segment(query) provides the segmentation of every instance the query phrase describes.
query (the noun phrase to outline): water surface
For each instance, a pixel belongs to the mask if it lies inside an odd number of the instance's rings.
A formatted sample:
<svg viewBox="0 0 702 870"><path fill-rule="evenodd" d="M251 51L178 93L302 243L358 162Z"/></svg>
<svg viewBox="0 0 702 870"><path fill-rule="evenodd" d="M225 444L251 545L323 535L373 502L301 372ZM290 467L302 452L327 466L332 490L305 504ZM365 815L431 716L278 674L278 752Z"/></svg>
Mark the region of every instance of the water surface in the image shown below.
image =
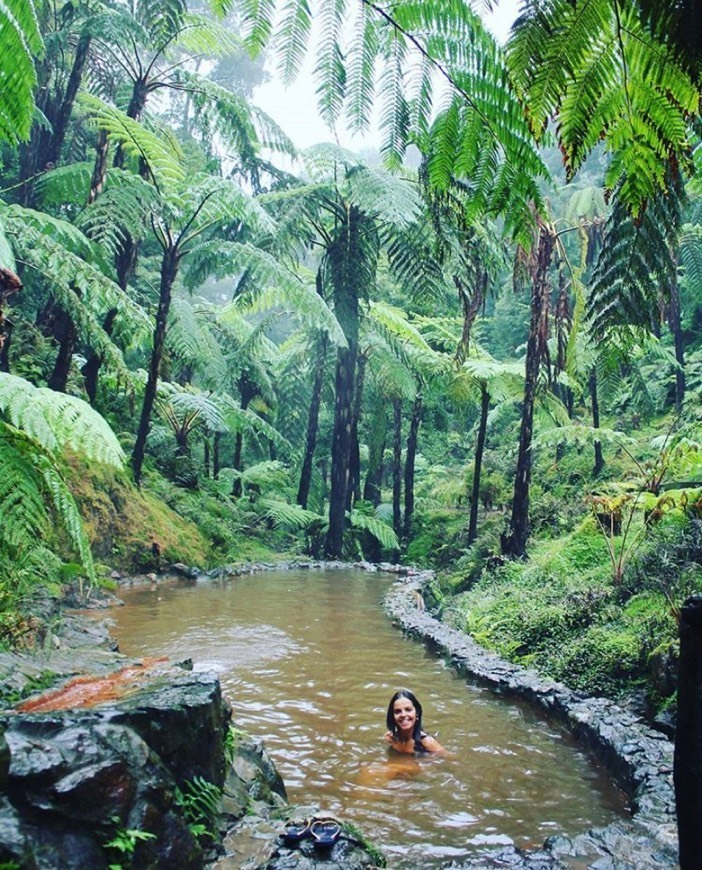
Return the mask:
<svg viewBox="0 0 702 870"><path fill-rule="evenodd" d="M175 658L193 657L196 669L216 670L233 709L235 725L262 739L285 781L291 804L312 804L358 825L374 842L380 844L394 867L440 866L499 844L538 847L552 833L575 834L594 826L606 825L624 813L624 799L603 773L564 731L550 726L531 708L494 697L489 691L469 685L418 642L404 637L383 613L381 603L390 581L382 575L356 571L322 571L264 572L231 580L139 587L119 593L127 606L113 610L115 636L123 653L135 656L167 654ZM383 741L387 703L397 687L411 687L424 706L424 727L450 751L452 757L392 757Z"/></svg>

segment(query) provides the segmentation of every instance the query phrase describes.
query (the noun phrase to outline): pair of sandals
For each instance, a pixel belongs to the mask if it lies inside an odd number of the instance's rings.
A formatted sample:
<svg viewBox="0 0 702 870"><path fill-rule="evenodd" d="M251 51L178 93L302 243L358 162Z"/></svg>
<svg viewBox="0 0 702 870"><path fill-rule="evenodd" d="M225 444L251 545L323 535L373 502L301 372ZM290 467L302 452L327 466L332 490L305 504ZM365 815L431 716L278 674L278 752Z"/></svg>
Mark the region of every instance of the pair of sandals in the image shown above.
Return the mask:
<svg viewBox="0 0 702 870"><path fill-rule="evenodd" d="M323 848L329 848L337 842L341 833L341 825L334 817L319 817L301 820L291 820L286 823L282 836L287 845L298 844L302 839L312 838L315 846Z"/></svg>

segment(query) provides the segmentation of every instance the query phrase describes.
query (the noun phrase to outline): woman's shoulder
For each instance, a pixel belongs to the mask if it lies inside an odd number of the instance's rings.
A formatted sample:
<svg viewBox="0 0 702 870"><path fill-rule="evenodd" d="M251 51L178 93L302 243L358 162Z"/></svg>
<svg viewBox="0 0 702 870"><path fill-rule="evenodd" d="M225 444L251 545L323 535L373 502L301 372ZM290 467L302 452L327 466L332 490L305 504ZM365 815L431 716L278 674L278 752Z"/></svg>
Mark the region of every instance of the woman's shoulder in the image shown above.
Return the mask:
<svg viewBox="0 0 702 870"><path fill-rule="evenodd" d="M431 752L444 752L443 748L439 742L431 735L425 732L422 732L419 739L424 750Z"/></svg>

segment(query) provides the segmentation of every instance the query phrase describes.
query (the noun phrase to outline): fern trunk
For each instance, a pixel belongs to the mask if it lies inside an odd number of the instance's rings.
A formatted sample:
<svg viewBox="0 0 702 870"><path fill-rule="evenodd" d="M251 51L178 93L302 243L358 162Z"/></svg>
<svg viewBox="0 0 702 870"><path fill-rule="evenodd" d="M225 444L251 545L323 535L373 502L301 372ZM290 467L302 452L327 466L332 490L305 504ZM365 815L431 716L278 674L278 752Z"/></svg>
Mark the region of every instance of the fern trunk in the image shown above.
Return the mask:
<svg viewBox="0 0 702 870"><path fill-rule="evenodd" d="M104 358L93 350L90 350L87 357L86 361L81 370L84 377L84 386L91 405L95 405L97 394L98 378L100 369ZM108 312L103 323L103 329L108 336L112 335L114 324L117 314L117 309L113 308Z"/></svg>
<svg viewBox="0 0 702 870"><path fill-rule="evenodd" d="M61 309L55 309L53 319L53 335L60 342L52 373L47 382L49 388L58 392L66 392L67 383L70 372L71 363L77 340L77 330L72 318L67 312Z"/></svg>
<svg viewBox="0 0 702 870"><path fill-rule="evenodd" d="M398 398L393 401L393 460L392 469L393 491L393 528L399 539L402 529L401 497L402 493L402 400Z"/></svg>
<svg viewBox="0 0 702 870"><path fill-rule="evenodd" d="M329 504L329 525L324 548L326 557L341 558L343 554L343 540L349 480L349 469L355 388L355 373L358 348L359 322L359 299L357 279L359 264L362 259L362 241L360 237L361 213L355 205L348 208L348 219L338 238L329 250L335 314L347 340L347 346L338 348L335 384L335 400L332 448L331 486Z"/></svg>
<svg viewBox="0 0 702 870"><path fill-rule="evenodd" d="M592 410L593 428L600 428L600 419L599 404L597 384L597 374L594 368L590 371L589 386ZM593 469L593 476L598 477L601 473L604 467L604 462L601 442L598 440L594 440L594 447L595 463Z"/></svg>
<svg viewBox="0 0 702 870"><path fill-rule="evenodd" d="M472 544L477 538L477 526L482 463L486 439L487 424L490 404L490 396L485 385L481 385L481 404L479 424L475 456L468 534L468 545Z"/></svg>
<svg viewBox="0 0 702 870"><path fill-rule="evenodd" d="M156 397L159 372L165 341L167 322L172 296L172 290L178 273L179 263L178 247L172 246L165 249L162 258L159 300L153 339L153 344L139 425L132 455L132 467L136 483L140 484L145 451L146 442L150 426L151 415Z"/></svg>
<svg viewBox="0 0 702 870"><path fill-rule="evenodd" d="M414 510L414 494L415 464L419 430L423 406L423 399L422 394L418 392L413 403L406 452L404 480L405 484L404 501L404 520L403 537L406 543L410 540L412 529L412 522Z"/></svg>
<svg viewBox="0 0 702 870"><path fill-rule="evenodd" d="M356 384L353 410L350 457L349 484L347 498L347 510L351 509L353 502L361 499L360 466L360 449L358 437L358 427L361 413L366 359L364 355L360 354L357 361Z"/></svg>
<svg viewBox="0 0 702 870"><path fill-rule="evenodd" d="M686 389L684 347L681 320L680 300L678 284L674 274L670 286L670 298L668 312L668 321L673 339L677 366L675 373L676 382L675 389L675 409L678 414L682 411Z"/></svg>
<svg viewBox="0 0 702 870"><path fill-rule="evenodd" d="M308 502L312 476L313 461L317 438L325 370L327 340L326 335L322 341L322 347L315 366L313 386L308 416L305 451L300 477L297 499L297 504L306 509Z"/></svg>
<svg viewBox="0 0 702 870"><path fill-rule="evenodd" d="M515 558L524 558L526 554L526 545L529 533L529 504L532 463L532 446L534 406L540 366L547 346L550 284L547 277L556 237L548 226L542 225L539 236L536 265L532 285L530 329L527 346L525 382L520 429L520 437L509 533L501 536L502 554Z"/></svg>
<svg viewBox="0 0 702 870"><path fill-rule="evenodd" d="M381 501L381 495L383 471L383 461L386 443L387 427L387 420L384 402L381 397L376 397L371 413L372 424L368 442L368 465L362 498L377 507Z"/></svg>

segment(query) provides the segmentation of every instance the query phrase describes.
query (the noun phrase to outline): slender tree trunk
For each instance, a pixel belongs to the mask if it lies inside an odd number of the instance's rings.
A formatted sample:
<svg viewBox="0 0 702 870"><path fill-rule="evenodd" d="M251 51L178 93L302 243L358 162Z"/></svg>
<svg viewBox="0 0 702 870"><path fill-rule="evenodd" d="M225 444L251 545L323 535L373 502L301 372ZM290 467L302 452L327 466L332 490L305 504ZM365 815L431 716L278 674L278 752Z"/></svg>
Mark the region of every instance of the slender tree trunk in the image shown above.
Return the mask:
<svg viewBox="0 0 702 870"><path fill-rule="evenodd" d="M398 539L402 533L402 518L401 507L402 485L402 400L398 398L393 401L393 465L392 469L393 491L393 527Z"/></svg>
<svg viewBox="0 0 702 870"><path fill-rule="evenodd" d="M240 394L240 405L242 410L246 411L254 397L259 393L258 388L249 378L245 370L240 376L237 381ZM236 434L232 467L239 472L243 472L243 434L240 429ZM233 497L238 498L242 495L243 487L241 477L235 477L233 482L232 493Z"/></svg>
<svg viewBox="0 0 702 870"><path fill-rule="evenodd" d="M349 483L347 497L347 510L351 510L353 502L361 499L360 466L360 449L358 437L358 428L361 412L366 360L364 354L359 354L357 361L356 383L353 410L349 473Z"/></svg>
<svg viewBox="0 0 702 870"><path fill-rule="evenodd" d="M328 340L324 335L322 342L319 355L316 362L311 399L308 414L305 452L300 477L297 499L297 504L306 509L307 508L311 483L314 454L316 444L326 364L326 355Z"/></svg>
<svg viewBox="0 0 702 870"><path fill-rule="evenodd" d="M381 495L383 472L383 462L386 442L387 428L387 418L385 405L382 397L376 397L371 410L373 423L370 431L368 449L369 454L367 471L362 498L377 507L381 502Z"/></svg>
<svg viewBox="0 0 702 870"><path fill-rule="evenodd" d="M591 399L593 426L596 430L600 428L600 418L596 369L592 367L589 378L589 390ZM593 469L593 477L598 477L601 473L604 467L604 462L601 442L598 440L594 440L594 449L595 461Z"/></svg>
<svg viewBox="0 0 702 870"><path fill-rule="evenodd" d="M81 370L84 377L84 386L91 405L95 405L97 393L98 379L99 371L103 361L103 357L92 349L88 353L87 359ZM108 336L111 336L114 328L114 324L117 314L117 309L112 308L108 313L103 323L103 329Z"/></svg>
<svg viewBox="0 0 702 870"><path fill-rule="evenodd" d="M674 758L674 783L678 826L679 858L681 870L693 870L700 867L699 829L702 818L702 596L694 596L686 600L681 610L680 629L680 650L678 688L678 711Z"/></svg>
<svg viewBox="0 0 702 870"><path fill-rule="evenodd" d="M47 382L49 388L58 392L65 392L70 371L71 362L77 339L77 331L74 323L69 314L58 307L54 313L53 325L54 335L59 340L59 348L52 373Z"/></svg>
<svg viewBox="0 0 702 870"><path fill-rule="evenodd" d="M456 359L459 364L465 361L469 354L472 329L479 312L484 305L487 292L489 277L487 271L481 271L472 293L468 293L468 288L459 276L454 275L454 283L457 289L463 312L462 335L456 353Z"/></svg>
<svg viewBox="0 0 702 870"><path fill-rule="evenodd" d="M670 301L668 311L668 323L673 337L677 366L675 374L676 379L675 396L675 409L677 413L681 413L684 401L686 388L685 369L684 347L681 323L680 298L677 280L674 275L670 288Z"/></svg>
<svg viewBox="0 0 702 870"><path fill-rule="evenodd" d="M358 288L355 268L362 259L360 234L361 214L357 207L351 206L348 211L347 223L334 246L330 246L330 261L338 263L332 274L334 293L334 311L346 338L347 346L338 348L335 384L335 401L332 451L331 486L329 504L329 525L324 547L325 555L329 558L341 558L343 554L343 540L348 488L356 362L358 350L359 320L359 305Z"/></svg>
<svg viewBox="0 0 702 870"><path fill-rule="evenodd" d="M404 501L404 519L403 538L405 542L409 542L412 532L412 524L414 509L414 494L415 464L419 430L421 421L423 405L423 395L418 390L413 403L406 452L404 480L405 484Z"/></svg>
<svg viewBox="0 0 702 870"><path fill-rule="evenodd" d="M106 180L109 148L109 138L106 131L100 130L97 138L95 159L87 202L88 205L92 204L102 192Z"/></svg>
<svg viewBox="0 0 702 870"><path fill-rule="evenodd" d="M8 298L22 289L22 283L19 277L12 271L0 266L0 371L9 372L9 349L11 338L13 325L12 321L6 318L3 313L2 307Z"/></svg>
<svg viewBox="0 0 702 870"><path fill-rule="evenodd" d="M159 300L153 339L153 344L139 425L132 455L132 467L136 483L140 484L147 437L149 432L151 415L156 396L160 364L162 359L173 286L177 277L179 265L179 255L177 247L173 246L164 250L162 261Z"/></svg>
<svg viewBox="0 0 702 870"><path fill-rule="evenodd" d="M204 468L205 476L209 478L210 476L210 442L208 437L205 437L203 443L203 464Z"/></svg>
<svg viewBox="0 0 702 870"><path fill-rule="evenodd" d="M485 385L481 385L481 405L478 434L476 445L470 512L468 534L468 545L472 544L477 538L477 526L482 463L486 439L487 424L490 405L490 396Z"/></svg>
<svg viewBox="0 0 702 870"><path fill-rule="evenodd" d="M530 331L527 346L525 382L520 431L520 437L509 533L501 536L502 551L504 555L516 558L524 558L526 554L526 544L529 533L529 501L532 459L533 414L540 366L546 347L548 332L548 304L550 288L548 274L556 236L548 226L542 224L539 236L536 265L532 286Z"/></svg>
<svg viewBox="0 0 702 870"><path fill-rule="evenodd" d="M213 441L213 479L218 479L221 467L220 462L220 449L221 433L215 431Z"/></svg>

